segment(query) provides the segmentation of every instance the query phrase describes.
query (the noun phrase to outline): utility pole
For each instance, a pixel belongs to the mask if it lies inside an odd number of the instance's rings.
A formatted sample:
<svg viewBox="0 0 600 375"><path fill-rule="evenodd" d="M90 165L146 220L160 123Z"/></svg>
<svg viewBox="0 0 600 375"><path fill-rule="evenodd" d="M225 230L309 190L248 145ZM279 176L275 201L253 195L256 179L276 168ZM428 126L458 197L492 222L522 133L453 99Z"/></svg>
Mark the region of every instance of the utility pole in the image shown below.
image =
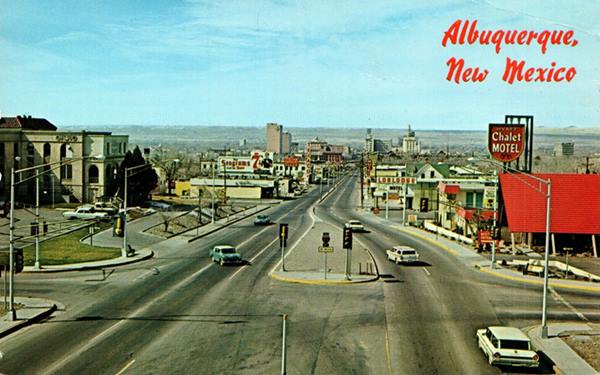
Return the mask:
<svg viewBox="0 0 600 375"><path fill-rule="evenodd" d="M36 204L35 217L36 215L35 224L35 261L34 266L36 269L40 269L40 254L39 231L39 215L40 197L39 174L39 170L36 169Z"/></svg>
<svg viewBox="0 0 600 375"><path fill-rule="evenodd" d="M360 203L361 209L364 208L364 193L363 189L364 175L364 152L361 152L360 171L360 183L359 181L360 187Z"/></svg>
<svg viewBox="0 0 600 375"><path fill-rule="evenodd" d="M17 317L16 315L16 311L14 307L14 250L15 245L14 232L15 229L14 224L15 196L15 171L13 166L11 169L11 181L10 196L11 202L10 202L9 247L9 304L8 309L10 313L11 320L15 321Z"/></svg>
<svg viewBox="0 0 600 375"><path fill-rule="evenodd" d="M211 209L211 223L213 223L214 225L215 219L215 164L217 163L211 163L212 178L212 182Z"/></svg>

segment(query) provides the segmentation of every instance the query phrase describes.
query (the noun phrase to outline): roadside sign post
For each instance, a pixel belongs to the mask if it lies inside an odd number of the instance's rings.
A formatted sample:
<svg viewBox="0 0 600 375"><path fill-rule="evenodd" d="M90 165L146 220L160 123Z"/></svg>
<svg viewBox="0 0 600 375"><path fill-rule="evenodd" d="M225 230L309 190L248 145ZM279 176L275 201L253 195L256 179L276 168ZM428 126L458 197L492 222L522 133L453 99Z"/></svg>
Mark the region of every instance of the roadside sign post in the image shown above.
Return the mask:
<svg viewBox="0 0 600 375"><path fill-rule="evenodd" d="M286 223L280 223L280 227L279 236L280 240L281 256L281 271L284 272L286 271L284 262L285 248L287 244L288 232L288 224Z"/></svg>

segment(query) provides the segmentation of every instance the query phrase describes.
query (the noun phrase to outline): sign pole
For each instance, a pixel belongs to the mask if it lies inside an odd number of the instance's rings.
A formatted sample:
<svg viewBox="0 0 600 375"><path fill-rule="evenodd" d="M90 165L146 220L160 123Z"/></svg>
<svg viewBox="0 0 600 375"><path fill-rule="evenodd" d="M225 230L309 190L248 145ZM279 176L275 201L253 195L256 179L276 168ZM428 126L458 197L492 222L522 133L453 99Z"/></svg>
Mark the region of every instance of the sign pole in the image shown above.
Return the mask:
<svg viewBox="0 0 600 375"><path fill-rule="evenodd" d="M494 192L494 202L493 211L494 219L493 217L492 238L492 251L491 268L494 269L496 268L496 241L495 234L497 222L496 215L497 208L498 182L498 177L496 176L496 182ZM496 175L496 171L494 171L494 175Z"/></svg>
<svg viewBox="0 0 600 375"><path fill-rule="evenodd" d="M403 187L403 208L402 225L405 226L406 224L406 219L407 201L407 183L405 183Z"/></svg>
<svg viewBox="0 0 600 375"><path fill-rule="evenodd" d="M327 252L325 252L324 255L324 266L325 264L324 273L324 277L325 281L327 278Z"/></svg>

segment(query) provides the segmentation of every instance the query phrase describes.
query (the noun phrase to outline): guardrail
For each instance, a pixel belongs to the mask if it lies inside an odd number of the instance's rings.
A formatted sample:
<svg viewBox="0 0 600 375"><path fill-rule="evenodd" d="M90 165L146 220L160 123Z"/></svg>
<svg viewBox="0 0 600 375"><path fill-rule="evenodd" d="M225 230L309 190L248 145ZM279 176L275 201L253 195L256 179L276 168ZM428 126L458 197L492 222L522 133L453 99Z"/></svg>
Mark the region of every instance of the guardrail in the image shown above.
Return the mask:
<svg viewBox="0 0 600 375"><path fill-rule="evenodd" d="M436 225L431 221L425 220L424 223L424 228L429 231L440 234L441 235L455 240L461 242L471 245L473 244L473 239L466 237L443 228Z"/></svg>

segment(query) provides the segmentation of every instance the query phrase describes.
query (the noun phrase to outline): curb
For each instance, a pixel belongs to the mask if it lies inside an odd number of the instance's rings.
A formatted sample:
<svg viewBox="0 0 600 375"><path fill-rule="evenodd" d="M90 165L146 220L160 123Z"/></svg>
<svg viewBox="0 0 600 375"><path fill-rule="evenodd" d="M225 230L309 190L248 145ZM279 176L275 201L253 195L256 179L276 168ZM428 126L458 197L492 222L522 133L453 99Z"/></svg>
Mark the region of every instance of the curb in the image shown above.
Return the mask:
<svg viewBox="0 0 600 375"><path fill-rule="evenodd" d="M485 268L478 265L474 266L481 272L500 278L506 279L507 280L530 284L533 285L543 285L543 280L532 280L532 279L509 275L502 274ZM568 289L584 291L593 292L600 292L600 287L596 287L584 285L566 285L558 283L554 280L549 279L549 287L556 288Z"/></svg>
<svg viewBox="0 0 600 375"><path fill-rule="evenodd" d="M197 236L191 238L186 241L190 243L216 232L222 229L231 225L247 218L255 214L271 208L271 206L269 205L257 211L255 211L251 214L243 216L218 227L212 229L208 231ZM178 234L178 235L182 235L186 232ZM192 229L190 230L194 230L196 229Z"/></svg>
<svg viewBox="0 0 600 375"><path fill-rule="evenodd" d="M342 285L361 284L376 281L379 279L379 275L376 275L375 277L368 279L356 281L348 280L331 281L321 280L312 280L292 278L283 277L272 273L270 275L271 278L279 281L291 283L295 283L309 285Z"/></svg>
<svg viewBox="0 0 600 375"><path fill-rule="evenodd" d="M24 320L6 329L7 330L0 331L0 338L5 337L19 330L28 326L39 322L49 317L53 313L57 310L57 305L53 303L50 308L43 312L27 320Z"/></svg>
<svg viewBox="0 0 600 375"><path fill-rule="evenodd" d="M505 275L485 268L476 263L475 268L482 272L496 277L527 284L534 285L543 285L543 280L533 280L519 276ZM395 228L404 233L412 235L418 238L438 247L456 257L461 256L458 252L438 242L420 234L400 228ZM554 280L549 280L549 287L558 288L592 292L600 292L600 286L574 285L566 285L558 283Z"/></svg>
<svg viewBox="0 0 600 375"><path fill-rule="evenodd" d="M152 258L154 256L154 252L150 249L149 253L139 258L134 259L130 258L126 258L122 261L118 263L114 263L93 265L87 265L78 266L74 265L60 269L58 268L42 268L38 270L32 270L24 271L21 273L27 273L31 274L38 273L70 272L75 271L79 271L92 270L99 269L107 267L115 267L135 263Z"/></svg>

